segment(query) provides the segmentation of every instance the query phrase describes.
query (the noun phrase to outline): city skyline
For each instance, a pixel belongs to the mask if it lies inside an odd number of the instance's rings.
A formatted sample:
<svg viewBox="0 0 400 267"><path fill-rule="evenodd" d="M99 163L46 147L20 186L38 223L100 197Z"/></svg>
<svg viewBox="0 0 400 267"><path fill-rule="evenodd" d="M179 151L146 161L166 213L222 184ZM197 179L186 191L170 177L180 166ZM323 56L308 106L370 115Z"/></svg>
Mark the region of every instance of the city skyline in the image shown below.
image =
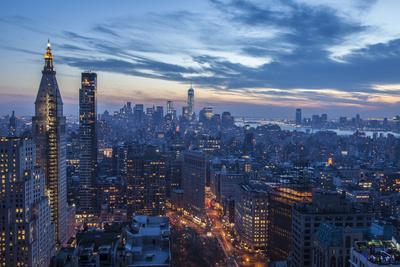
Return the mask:
<svg viewBox="0 0 400 267"><path fill-rule="evenodd" d="M82 14L91 6L91 2L83 3L80 9L73 9L68 5L62 15L56 12L56 6L45 1L38 5L27 2L23 5L2 3L0 26L4 39L0 49L0 54L3 58L0 70L1 113L9 113L13 110L18 110L17 115L33 115L32 99L38 83L37 66L45 42L49 36L56 53L55 59L60 88L65 104L65 114L78 114L79 73L86 70L97 71L99 78L99 114L105 110L114 110L127 100L136 103L164 105L167 100L174 100L177 110L185 105L187 89L192 81L196 92L196 113L204 106L211 106L219 112L226 110L234 111L234 115L243 116L249 113L259 117L293 117L294 107L302 108L306 116L312 113L328 113L331 118L359 113L366 117L394 117L398 108L400 82L396 70L400 63L397 51L398 39L396 8L398 4L378 1L269 1L264 5L256 1L214 1L198 3L174 1L167 5L161 2L134 6L127 2L114 7L112 14L108 12L110 7L106 2L101 3L89 18ZM42 12L46 13L47 19L56 21L50 27L42 16ZM77 19L73 22L68 19L71 14L76 14ZM18 80L16 73L25 77Z"/></svg>
<svg viewBox="0 0 400 267"><path fill-rule="evenodd" d="M164 267L252 267L400 266L400 81L396 71L400 61L394 6L380 0L261 0L153 1L144 3L140 1L72 1L56 3L41 0L22 4L5 4L0 13L0 97L0 266L51 267L151 266Z"/></svg>

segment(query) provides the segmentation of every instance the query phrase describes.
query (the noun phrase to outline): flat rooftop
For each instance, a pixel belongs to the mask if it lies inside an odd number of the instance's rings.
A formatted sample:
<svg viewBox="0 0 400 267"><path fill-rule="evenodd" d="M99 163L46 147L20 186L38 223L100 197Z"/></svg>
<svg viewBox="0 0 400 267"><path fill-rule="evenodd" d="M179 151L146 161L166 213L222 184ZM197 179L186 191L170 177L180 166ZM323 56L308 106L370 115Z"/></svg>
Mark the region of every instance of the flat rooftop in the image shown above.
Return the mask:
<svg viewBox="0 0 400 267"><path fill-rule="evenodd" d="M385 265L400 264L400 253L399 244L391 240L372 240L368 241L359 241L355 243L354 250L363 255L367 258L369 262L380 265Z"/></svg>

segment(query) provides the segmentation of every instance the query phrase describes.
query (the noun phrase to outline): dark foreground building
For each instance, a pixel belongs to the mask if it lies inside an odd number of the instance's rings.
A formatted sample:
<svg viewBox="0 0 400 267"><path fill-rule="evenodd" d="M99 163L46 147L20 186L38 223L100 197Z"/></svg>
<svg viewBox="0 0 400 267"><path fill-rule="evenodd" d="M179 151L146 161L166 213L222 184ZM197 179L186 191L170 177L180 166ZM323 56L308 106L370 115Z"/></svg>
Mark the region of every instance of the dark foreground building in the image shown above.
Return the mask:
<svg viewBox="0 0 400 267"><path fill-rule="evenodd" d="M95 213L97 207L95 199L95 189L97 162L97 143L96 124L97 104L96 100L97 88L97 74L90 72L83 72L81 79L81 87L79 91L79 142L80 146L79 167L79 175L80 179L78 212L83 213Z"/></svg>

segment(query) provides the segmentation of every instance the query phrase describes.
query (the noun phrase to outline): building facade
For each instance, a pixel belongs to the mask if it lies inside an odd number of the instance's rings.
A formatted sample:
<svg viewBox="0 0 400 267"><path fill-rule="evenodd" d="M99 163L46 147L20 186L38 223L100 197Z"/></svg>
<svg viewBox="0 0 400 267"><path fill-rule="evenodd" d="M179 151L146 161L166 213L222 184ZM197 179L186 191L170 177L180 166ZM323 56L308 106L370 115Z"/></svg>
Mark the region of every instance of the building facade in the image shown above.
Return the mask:
<svg viewBox="0 0 400 267"><path fill-rule="evenodd" d="M188 97L187 101L188 109L188 114L191 118L193 116L194 112L194 90L191 85L191 87L188 90Z"/></svg>
<svg viewBox="0 0 400 267"><path fill-rule="evenodd" d="M266 251L268 238L268 226L269 222L268 215L268 193L265 184L253 181L247 184L243 184L238 191L237 197L237 201L235 201L235 230L242 245L246 249L252 252L261 251Z"/></svg>
<svg viewBox="0 0 400 267"><path fill-rule="evenodd" d="M95 195L96 172L97 168L97 136L96 131L97 103L97 74L90 72L83 72L81 79L81 87L79 91L79 140L80 146L79 169L79 199L78 212L83 213L96 213L97 206Z"/></svg>
<svg viewBox="0 0 400 267"><path fill-rule="evenodd" d="M193 215L203 219L205 212L205 194L206 172L206 159L204 153L201 151L189 151L184 153L183 158L183 165L182 182L184 193L184 198L185 210Z"/></svg>
<svg viewBox="0 0 400 267"><path fill-rule="evenodd" d="M63 104L59 88L57 82L53 62L53 56L51 52L50 44L48 44L46 54L44 55L45 63L42 73L42 77L35 103L35 115L32 120L32 129L34 141L36 145L36 162L44 171L46 183L46 194L50 200L52 216L52 221L55 225L56 233L55 237L58 244L64 244L67 240L66 228L67 210L67 196L66 173L66 146L65 127L66 119L63 113Z"/></svg>
<svg viewBox="0 0 400 267"><path fill-rule="evenodd" d="M292 208L295 203L301 203L310 202L312 194L308 189L301 187L276 186L278 187L272 187L269 191L269 221L270 223L269 228L268 251L268 258L274 261L287 260L291 249L292 231Z"/></svg>
<svg viewBox="0 0 400 267"><path fill-rule="evenodd" d="M42 170L35 166L35 146L31 139L14 137L0 137L0 170L1 184L0 199L1 203L0 210L0 266L49 266L51 258L55 252L54 226L51 219L51 211L48 197L45 194L45 185L44 174Z"/></svg>
<svg viewBox="0 0 400 267"><path fill-rule="evenodd" d="M296 114L295 119L296 125L301 125L302 123L302 111L299 107L297 110L296 108Z"/></svg>
<svg viewBox="0 0 400 267"><path fill-rule="evenodd" d="M133 214L146 215L163 215L165 212L166 188L166 160L161 154L152 147L147 147L143 152L139 152L132 146L128 148L127 169L127 173L125 177L126 191L125 195L128 209L128 218Z"/></svg>
<svg viewBox="0 0 400 267"><path fill-rule="evenodd" d="M308 203L303 203L295 205L293 209L292 220L293 237L292 238L292 252L290 258L290 266L312 266L313 258L313 241L315 238L317 230L322 223L333 223L334 226L341 227L369 227L373 219L374 215L369 204L363 203L354 203L347 200L344 195L329 191L313 191L312 202Z"/></svg>

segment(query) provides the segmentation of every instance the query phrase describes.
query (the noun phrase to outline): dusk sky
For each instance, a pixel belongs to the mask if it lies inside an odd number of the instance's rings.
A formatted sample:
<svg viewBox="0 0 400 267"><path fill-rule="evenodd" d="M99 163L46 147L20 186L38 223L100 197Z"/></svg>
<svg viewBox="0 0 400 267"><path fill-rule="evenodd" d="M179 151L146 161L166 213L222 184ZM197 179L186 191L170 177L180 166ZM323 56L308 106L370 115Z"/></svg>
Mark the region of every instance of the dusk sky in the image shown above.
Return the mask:
<svg viewBox="0 0 400 267"><path fill-rule="evenodd" d="M178 112L186 99L186 93L192 80L195 93L197 111L204 106L211 106L219 112L228 110L235 115L274 118L293 117L295 107L302 107L306 116L315 113L327 113L332 117L360 114L365 117L392 117L400 112L400 0L244 0L176 1L172 0L132 1L0 1L0 115L16 110L21 115L33 115L35 97L38 89L47 39L51 41L58 81L67 114L78 115L78 92L81 71L92 70L98 73L98 112L117 110L125 102L164 105L168 99L175 100Z"/></svg>

